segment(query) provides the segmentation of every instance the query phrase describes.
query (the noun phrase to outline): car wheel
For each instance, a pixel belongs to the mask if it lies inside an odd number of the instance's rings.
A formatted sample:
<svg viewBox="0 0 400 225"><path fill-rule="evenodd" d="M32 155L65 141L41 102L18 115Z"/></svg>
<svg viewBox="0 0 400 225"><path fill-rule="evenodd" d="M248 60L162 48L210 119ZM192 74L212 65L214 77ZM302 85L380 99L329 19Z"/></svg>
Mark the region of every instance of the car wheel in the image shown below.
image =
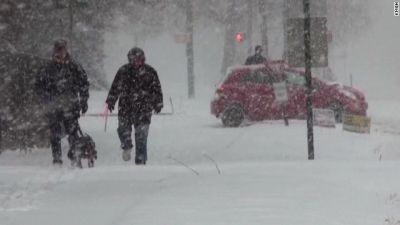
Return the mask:
<svg viewBox="0 0 400 225"><path fill-rule="evenodd" d="M243 122L244 118L244 111L242 107L235 105L233 105L228 107L223 111L222 116L222 122L224 126L231 127L237 127Z"/></svg>
<svg viewBox="0 0 400 225"><path fill-rule="evenodd" d="M329 108L330 109L334 112L334 116L336 123L342 123L343 117L342 119L343 115L343 107L341 105L334 103L336 104L332 104Z"/></svg>

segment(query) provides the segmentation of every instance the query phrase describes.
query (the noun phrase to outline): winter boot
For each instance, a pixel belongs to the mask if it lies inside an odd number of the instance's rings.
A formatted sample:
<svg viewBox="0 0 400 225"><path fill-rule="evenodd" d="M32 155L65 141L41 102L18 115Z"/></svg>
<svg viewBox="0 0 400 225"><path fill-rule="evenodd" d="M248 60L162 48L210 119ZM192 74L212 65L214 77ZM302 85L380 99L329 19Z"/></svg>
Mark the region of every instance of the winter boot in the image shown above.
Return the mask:
<svg viewBox="0 0 400 225"><path fill-rule="evenodd" d="M124 161L130 161L131 159L131 149L125 149L127 150L123 150L123 152L122 157Z"/></svg>
<svg viewBox="0 0 400 225"><path fill-rule="evenodd" d="M67 154L67 156L71 161L75 161L76 159L75 151L73 150L69 150Z"/></svg>
<svg viewBox="0 0 400 225"><path fill-rule="evenodd" d="M68 159L69 158L71 162L71 166L73 167L77 166L77 158L74 150L70 149L67 154Z"/></svg>
<svg viewBox="0 0 400 225"><path fill-rule="evenodd" d="M122 157L124 161L130 161L131 159L131 152L133 147L132 143L126 142L128 143L122 143L121 146L122 151L123 149Z"/></svg>
<svg viewBox="0 0 400 225"><path fill-rule="evenodd" d="M135 164L138 165L145 165L146 163L146 161L144 155L139 155L135 157Z"/></svg>
<svg viewBox="0 0 400 225"><path fill-rule="evenodd" d="M63 163L63 161L59 158L54 158L53 161L53 165L60 165L60 167Z"/></svg>
<svg viewBox="0 0 400 225"><path fill-rule="evenodd" d="M71 166L79 168L83 168L82 164L81 159L77 159L74 161L72 161L73 165Z"/></svg>

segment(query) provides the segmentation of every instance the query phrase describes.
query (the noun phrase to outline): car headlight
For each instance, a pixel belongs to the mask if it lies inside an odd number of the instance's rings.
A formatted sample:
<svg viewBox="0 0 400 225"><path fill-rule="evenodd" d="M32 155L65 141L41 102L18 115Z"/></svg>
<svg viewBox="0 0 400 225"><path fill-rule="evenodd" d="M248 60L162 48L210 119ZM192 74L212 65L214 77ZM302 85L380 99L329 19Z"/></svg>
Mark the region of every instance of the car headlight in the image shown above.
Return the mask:
<svg viewBox="0 0 400 225"><path fill-rule="evenodd" d="M214 96L214 100L218 100L225 97L225 95L219 92L216 92Z"/></svg>
<svg viewBox="0 0 400 225"><path fill-rule="evenodd" d="M353 100L357 100L357 98L355 94L349 91L342 89L339 91L347 97L351 98Z"/></svg>

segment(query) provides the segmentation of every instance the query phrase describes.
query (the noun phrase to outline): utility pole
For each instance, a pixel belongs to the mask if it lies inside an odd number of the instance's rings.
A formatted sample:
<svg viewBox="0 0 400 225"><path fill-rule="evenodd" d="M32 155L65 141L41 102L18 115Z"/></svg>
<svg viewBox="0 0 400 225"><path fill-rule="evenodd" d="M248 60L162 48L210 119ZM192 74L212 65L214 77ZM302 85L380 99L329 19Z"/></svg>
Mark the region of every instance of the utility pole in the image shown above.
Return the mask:
<svg viewBox="0 0 400 225"><path fill-rule="evenodd" d="M314 146L313 123L312 100L312 88L311 65L311 32L310 0L303 0L304 20L304 35L305 57L305 67L306 89L306 100L307 122L307 131L308 153L308 160L314 160Z"/></svg>
<svg viewBox="0 0 400 225"><path fill-rule="evenodd" d="M246 38L248 46L248 55L251 55L253 51L252 35L253 31L253 0L247 0L247 12L248 16L247 20L247 25Z"/></svg>
<svg viewBox="0 0 400 225"><path fill-rule="evenodd" d="M270 57L268 57L269 53L268 48L268 43L267 20L266 9L266 5L265 0L260 0L258 1L259 11L260 13L262 18L261 27L261 40L264 54L267 59Z"/></svg>
<svg viewBox="0 0 400 225"><path fill-rule="evenodd" d="M287 28L288 22L287 22L289 17L288 12L288 0L283 0L283 21L284 39L283 56L283 60L287 61L288 54L287 47Z"/></svg>
<svg viewBox="0 0 400 225"><path fill-rule="evenodd" d="M73 15L74 7L73 3L74 5L74 0L69 0L68 8L69 16L69 47L70 45L69 50L70 51L72 50L73 36L73 26L74 20Z"/></svg>
<svg viewBox="0 0 400 225"><path fill-rule="evenodd" d="M231 66L234 61L236 52L235 37L236 30L238 22L239 20L240 22L240 16L239 19L236 10L237 4L237 0L230 0L227 4L227 9L226 18L224 22L225 24L225 34L223 59L221 69L221 74L225 74L228 67Z"/></svg>
<svg viewBox="0 0 400 225"><path fill-rule="evenodd" d="M195 88L194 67L194 62L193 41L193 9L192 0L186 0L186 32L188 36L188 40L186 42L186 51L187 61L188 83L188 97L190 98L194 98L195 96Z"/></svg>

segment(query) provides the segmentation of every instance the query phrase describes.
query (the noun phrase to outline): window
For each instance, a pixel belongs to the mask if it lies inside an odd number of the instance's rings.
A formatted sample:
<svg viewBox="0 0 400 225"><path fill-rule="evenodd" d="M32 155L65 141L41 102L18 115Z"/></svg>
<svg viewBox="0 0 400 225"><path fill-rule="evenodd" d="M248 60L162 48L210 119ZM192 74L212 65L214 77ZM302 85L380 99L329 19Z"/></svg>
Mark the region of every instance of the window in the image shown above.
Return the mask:
<svg viewBox="0 0 400 225"><path fill-rule="evenodd" d="M292 72L288 71L285 71L284 74L285 79L288 84L298 86L305 86L305 77L297 73Z"/></svg>
<svg viewBox="0 0 400 225"><path fill-rule="evenodd" d="M274 79L272 75L266 71L264 70L259 70L255 72L255 73L259 75L258 76L262 77L260 78L263 84L272 84L274 81Z"/></svg>
<svg viewBox="0 0 400 225"><path fill-rule="evenodd" d="M258 71L253 71L246 75L241 78L240 82L246 83L246 82L258 84L272 84L273 80L273 78L270 74L265 71L261 70L256 70Z"/></svg>
<svg viewBox="0 0 400 225"><path fill-rule="evenodd" d="M260 78L261 77L257 76L257 74L251 72L251 73L245 75L241 78L241 82L246 83L260 83Z"/></svg>

